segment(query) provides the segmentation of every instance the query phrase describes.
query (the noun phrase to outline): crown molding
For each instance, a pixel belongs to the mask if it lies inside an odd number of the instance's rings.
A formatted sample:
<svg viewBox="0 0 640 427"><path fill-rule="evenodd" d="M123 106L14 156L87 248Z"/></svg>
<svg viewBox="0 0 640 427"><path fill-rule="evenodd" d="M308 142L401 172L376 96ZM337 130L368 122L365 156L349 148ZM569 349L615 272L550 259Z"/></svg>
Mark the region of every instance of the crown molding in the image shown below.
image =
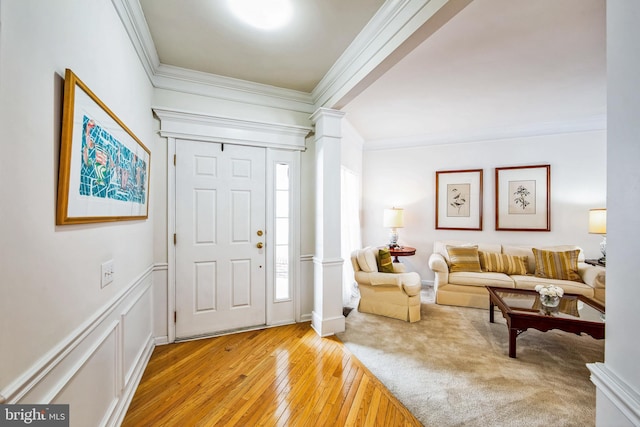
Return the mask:
<svg viewBox="0 0 640 427"><path fill-rule="evenodd" d="M393 53L442 9L446 9L445 15L456 13L468 4L471 0L388 0L374 16L330 69L311 93L316 107L340 108L342 99L362 81L367 77ZM415 46L407 46L408 50L404 50L405 55Z"/></svg>
<svg viewBox="0 0 640 427"><path fill-rule="evenodd" d="M142 9L138 0L112 0L112 3L124 26L134 48L148 76L153 85L153 80L155 71L160 64L160 61L148 27Z"/></svg>
<svg viewBox="0 0 640 427"><path fill-rule="evenodd" d="M364 151L411 148L426 146L448 144L458 144L507 139L525 138L558 134L600 131L606 130L607 126L606 115L598 115L570 121L537 123L533 125L486 129L466 132L447 132L414 136L403 138L394 138L371 140L365 142Z"/></svg>
<svg viewBox="0 0 640 427"><path fill-rule="evenodd" d="M289 89L279 88L273 86L196 71L163 64L159 64L155 70L153 81L155 87L165 89L245 103L280 108L310 114L315 111L310 94L303 92Z"/></svg>
<svg viewBox="0 0 640 427"><path fill-rule="evenodd" d="M112 0L112 4L120 18L145 71L154 87L192 94L208 96L233 101L312 114L316 110L310 94L304 92L287 89L185 69L177 67L161 64L141 7L138 0Z"/></svg>

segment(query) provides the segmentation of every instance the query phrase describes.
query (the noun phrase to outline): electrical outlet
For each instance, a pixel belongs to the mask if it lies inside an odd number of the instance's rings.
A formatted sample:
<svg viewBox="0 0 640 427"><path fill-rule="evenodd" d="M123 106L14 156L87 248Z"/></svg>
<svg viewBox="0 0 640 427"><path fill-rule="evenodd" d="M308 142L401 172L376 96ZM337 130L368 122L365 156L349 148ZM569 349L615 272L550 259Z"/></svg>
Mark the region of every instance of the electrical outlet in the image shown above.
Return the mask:
<svg viewBox="0 0 640 427"><path fill-rule="evenodd" d="M114 265L113 260L105 261L101 266L101 289L108 285L113 281L115 271L114 270Z"/></svg>

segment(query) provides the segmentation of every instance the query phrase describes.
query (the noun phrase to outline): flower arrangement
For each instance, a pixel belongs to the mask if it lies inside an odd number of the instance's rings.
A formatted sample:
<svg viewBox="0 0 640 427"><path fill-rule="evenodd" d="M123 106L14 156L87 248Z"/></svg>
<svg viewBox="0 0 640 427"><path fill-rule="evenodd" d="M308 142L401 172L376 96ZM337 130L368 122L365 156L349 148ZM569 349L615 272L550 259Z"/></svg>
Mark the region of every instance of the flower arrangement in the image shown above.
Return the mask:
<svg viewBox="0 0 640 427"><path fill-rule="evenodd" d="M535 290L543 297L562 297L564 293L563 289L557 286L553 285L536 285Z"/></svg>
<svg viewBox="0 0 640 427"><path fill-rule="evenodd" d="M540 295L540 301L543 306L547 309L552 309L558 306L561 298L564 294L564 290L558 286L552 285L538 285L534 288Z"/></svg>

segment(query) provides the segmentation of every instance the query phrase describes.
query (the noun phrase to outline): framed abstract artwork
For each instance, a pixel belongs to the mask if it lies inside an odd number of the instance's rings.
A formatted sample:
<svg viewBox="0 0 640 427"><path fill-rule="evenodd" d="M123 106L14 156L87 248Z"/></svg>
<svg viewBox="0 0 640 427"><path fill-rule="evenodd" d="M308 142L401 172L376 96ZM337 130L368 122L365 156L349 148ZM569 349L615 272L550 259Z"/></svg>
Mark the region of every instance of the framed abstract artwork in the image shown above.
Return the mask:
<svg viewBox="0 0 640 427"><path fill-rule="evenodd" d="M496 230L517 231L550 231L550 165L537 165L533 166L520 166L495 168L495 194Z"/></svg>
<svg viewBox="0 0 640 427"><path fill-rule="evenodd" d="M125 125L71 70L67 69L65 75L63 109L56 217L56 225L144 219L148 218L149 192L150 151Z"/></svg>
<svg viewBox="0 0 640 427"><path fill-rule="evenodd" d="M436 171L436 229L463 230L482 230L483 179L483 169L478 169L468 170Z"/></svg>

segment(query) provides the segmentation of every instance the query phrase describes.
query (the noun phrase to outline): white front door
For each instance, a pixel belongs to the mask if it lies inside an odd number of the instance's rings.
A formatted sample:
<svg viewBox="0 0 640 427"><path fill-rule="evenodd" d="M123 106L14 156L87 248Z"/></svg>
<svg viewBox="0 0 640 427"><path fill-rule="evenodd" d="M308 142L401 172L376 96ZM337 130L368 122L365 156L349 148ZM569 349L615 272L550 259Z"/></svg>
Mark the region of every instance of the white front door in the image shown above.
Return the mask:
<svg viewBox="0 0 640 427"><path fill-rule="evenodd" d="M176 335L178 339L205 335L266 324L265 285L265 249L257 247L264 243L265 209L265 148L182 140L176 142Z"/></svg>

